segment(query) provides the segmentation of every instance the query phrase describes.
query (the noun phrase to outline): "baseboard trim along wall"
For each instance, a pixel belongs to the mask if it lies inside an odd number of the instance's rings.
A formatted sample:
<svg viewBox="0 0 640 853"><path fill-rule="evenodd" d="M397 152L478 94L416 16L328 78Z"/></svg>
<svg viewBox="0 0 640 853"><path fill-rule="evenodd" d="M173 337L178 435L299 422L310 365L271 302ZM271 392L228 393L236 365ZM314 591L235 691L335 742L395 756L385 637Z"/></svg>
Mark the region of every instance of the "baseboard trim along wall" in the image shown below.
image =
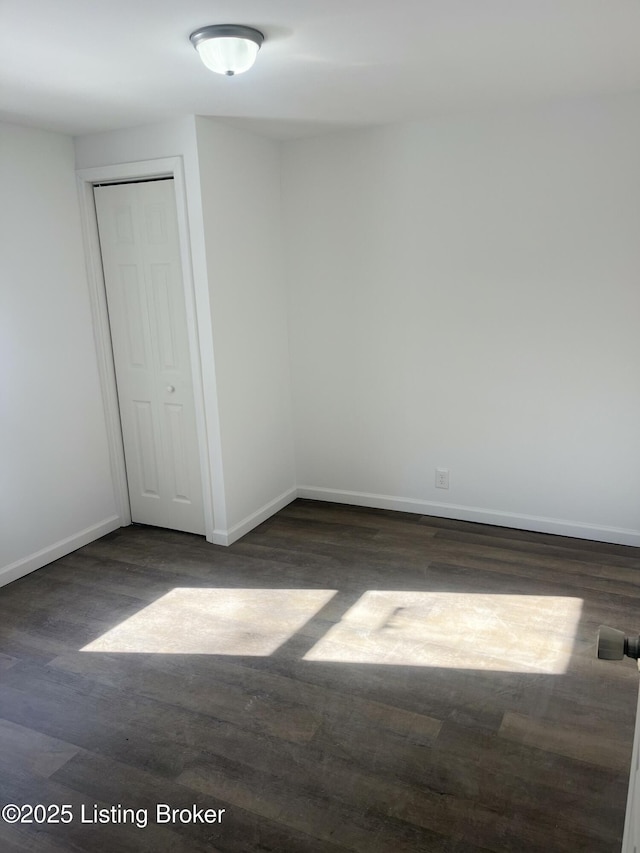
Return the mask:
<svg viewBox="0 0 640 853"><path fill-rule="evenodd" d="M297 497L302 498L420 514L552 534L603 542L640 547L640 531L613 527L592 525L579 522L459 505L417 500L393 496L328 489L320 487L300 486L297 490Z"/></svg>
<svg viewBox="0 0 640 853"><path fill-rule="evenodd" d="M113 516L70 536L0 569L0 587L20 578L40 568L117 529L123 524L120 516Z"/></svg>
<svg viewBox="0 0 640 853"><path fill-rule="evenodd" d="M212 540L213 544L227 546L238 540L244 535L290 503L298 497L298 491L295 487L288 490L253 513L237 524L227 530L214 529Z"/></svg>
<svg viewBox="0 0 640 853"><path fill-rule="evenodd" d="M640 531L606 526L591 525L586 523L450 504L418 500L394 496L329 489L321 487L303 486L288 490L227 530L215 529L213 533L213 545L229 546L297 498L392 510L519 529L624 545L640 547ZM118 516L113 516L0 569L0 587L20 578L121 527L122 519Z"/></svg>

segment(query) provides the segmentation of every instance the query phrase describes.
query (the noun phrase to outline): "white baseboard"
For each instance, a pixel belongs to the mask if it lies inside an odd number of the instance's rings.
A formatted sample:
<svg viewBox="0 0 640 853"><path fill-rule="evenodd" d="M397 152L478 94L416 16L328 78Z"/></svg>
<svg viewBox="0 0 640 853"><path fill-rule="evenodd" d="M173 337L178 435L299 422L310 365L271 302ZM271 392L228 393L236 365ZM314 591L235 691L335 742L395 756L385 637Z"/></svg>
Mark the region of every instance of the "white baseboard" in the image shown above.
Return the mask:
<svg viewBox="0 0 640 853"><path fill-rule="evenodd" d="M251 530L263 522L290 503L298 497L298 489L292 488L265 505L242 521L227 530L214 529L212 540L213 544L228 546L239 539Z"/></svg>
<svg viewBox="0 0 640 853"><path fill-rule="evenodd" d="M119 516L112 516L71 536L57 542L30 555L4 567L0 568L0 586L3 586L40 568L117 529L121 526L121 520Z"/></svg>
<svg viewBox="0 0 640 853"><path fill-rule="evenodd" d="M213 544L229 546L297 498L325 501L367 507L393 510L553 534L590 540L640 547L640 531L523 514L368 493L329 489L321 487L303 486L288 490L228 530L214 529ZM119 516L113 516L0 569L0 587L28 574L119 528L122 521Z"/></svg>
<svg viewBox="0 0 640 853"><path fill-rule="evenodd" d="M387 509L513 528L597 541L640 547L640 531L615 527L592 525L587 523L459 505L417 500L393 496L328 489L320 487L300 486L297 491L299 498L325 501L383 509Z"/></svg>

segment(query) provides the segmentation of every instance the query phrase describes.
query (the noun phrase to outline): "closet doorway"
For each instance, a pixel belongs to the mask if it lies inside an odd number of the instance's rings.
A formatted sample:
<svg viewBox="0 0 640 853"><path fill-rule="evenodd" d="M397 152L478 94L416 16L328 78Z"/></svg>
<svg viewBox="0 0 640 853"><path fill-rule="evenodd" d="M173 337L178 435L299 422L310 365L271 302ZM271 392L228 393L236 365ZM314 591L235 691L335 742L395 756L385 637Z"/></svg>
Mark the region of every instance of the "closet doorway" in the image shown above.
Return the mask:
<svg viewBox="0 0 640 853"><path fill-rule="evenodd" d="M205 535L202 480L193 383L174 185L173 178L165 178L93 186L111 337L131 517L131 521Z"/></svg>

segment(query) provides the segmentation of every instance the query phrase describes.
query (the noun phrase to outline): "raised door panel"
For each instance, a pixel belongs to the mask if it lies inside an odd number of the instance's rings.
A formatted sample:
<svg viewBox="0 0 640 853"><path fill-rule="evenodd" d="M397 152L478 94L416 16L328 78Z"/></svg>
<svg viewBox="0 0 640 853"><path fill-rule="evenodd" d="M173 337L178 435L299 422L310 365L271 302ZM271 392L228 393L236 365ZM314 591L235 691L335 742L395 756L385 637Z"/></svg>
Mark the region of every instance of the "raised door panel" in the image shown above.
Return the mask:
<svg viewBox="0 0 640 853"><path fill-rule="evenodd" d="M191 493L192 489L188 469L187 447L189 438L185 427L184 406L175 404L165 404L166 429L168 438L169 460L171 475L171 500L190 504L192 500Z"/></svg>
<svg viewBox="0 0 640 853"><path fill-rule="evenodd" d="M164 371L179 371L181 367L179 355L179 330L177 326L181 317L173 310L172 297L171 269L169 264L159 264L155 263L150 265L150 276L157 333L157 355L159 368Z"/></svg>
<svg viewBox="0 0 640 853"><path fill-rule="evenodd" d="M153 414L151 401L145 401L133 400L134 438L135 443L132 449L132 464L136 464L141 495L160 499L160 476L154 431Z"/></svg>
<svg viewBox="0 0 640 853"><path fill-rule="evenodd" d="M120 296L125 322L121 334L125 335L122 343L123 355L126 360L127 366L133 369L139 368L148 369L149 361L147 354L147 347L148 336L145 329L146 301L143 282L141 282L137 265L133 264L119 264L118 268Z"/></svg>

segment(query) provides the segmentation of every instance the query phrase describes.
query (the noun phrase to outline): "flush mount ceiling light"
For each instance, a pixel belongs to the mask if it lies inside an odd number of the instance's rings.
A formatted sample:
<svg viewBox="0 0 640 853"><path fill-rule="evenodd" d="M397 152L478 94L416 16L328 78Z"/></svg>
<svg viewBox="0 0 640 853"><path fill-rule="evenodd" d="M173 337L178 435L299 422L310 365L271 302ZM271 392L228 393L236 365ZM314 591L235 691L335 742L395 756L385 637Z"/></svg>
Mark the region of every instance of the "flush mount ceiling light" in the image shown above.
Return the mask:
<svg viewBox="0 0 640 853"><path fill-rule="evenodd" d="M259 31L251 27L239 25L212 25L198 29L190 35L190 40L198 52L204 64L212 71L228 76L232 76L246 71L253 66L260 47L264 40L264 35Z"/></svg>

